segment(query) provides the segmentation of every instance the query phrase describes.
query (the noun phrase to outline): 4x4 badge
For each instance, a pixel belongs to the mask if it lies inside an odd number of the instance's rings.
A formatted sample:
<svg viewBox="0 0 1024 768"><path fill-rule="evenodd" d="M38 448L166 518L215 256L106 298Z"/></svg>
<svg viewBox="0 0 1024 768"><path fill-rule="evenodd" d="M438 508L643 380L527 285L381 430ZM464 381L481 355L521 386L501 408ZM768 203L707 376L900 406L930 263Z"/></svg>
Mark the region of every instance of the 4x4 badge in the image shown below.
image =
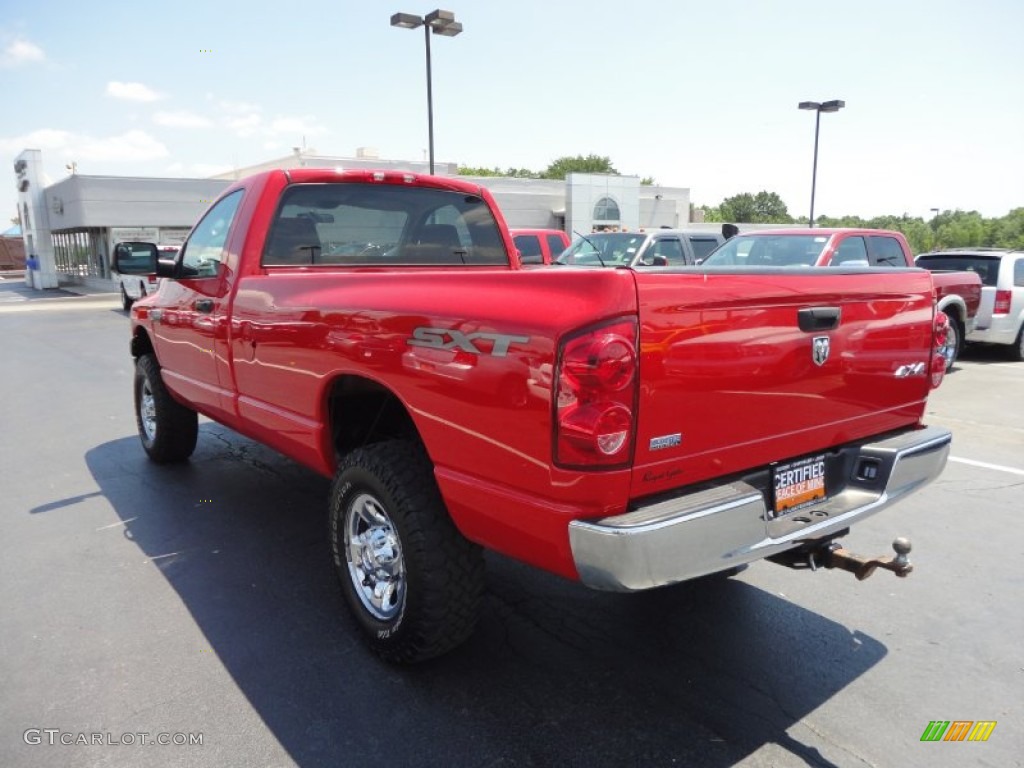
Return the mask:
<svg viewBox="0 0 1024 768"><path fill-rule="evenodd" d="M828 336L813 337L812 358L816 365L821 366L826 362L829 356L830 348L830 340Z"/></svg>

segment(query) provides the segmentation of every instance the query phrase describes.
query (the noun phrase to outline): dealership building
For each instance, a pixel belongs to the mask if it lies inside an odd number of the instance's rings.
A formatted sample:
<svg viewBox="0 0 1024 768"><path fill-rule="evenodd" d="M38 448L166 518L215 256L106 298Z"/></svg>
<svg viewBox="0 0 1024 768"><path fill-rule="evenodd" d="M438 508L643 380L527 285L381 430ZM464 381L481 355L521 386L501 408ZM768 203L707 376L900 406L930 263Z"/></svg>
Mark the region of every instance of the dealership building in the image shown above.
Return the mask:
<svg viewBox="0 0 1024 768"><path fill-rule="evenodd" d="M354 157L331 157L300 149L285 157L206 179L98 176L75 173L58 182L44 186L41 150L27 148L16 157L14 168L18 193L18 207L27 262L26 283L36 288L55 288L62 283L80 283L98 288L110 288L110 256L117 241L141 240L166 244L180 244L208 205L233 181L264 170L309 167L398 170L427 174L427 162L382 159L374 149L361 148ZM687 226L690 216L690 189L642 185L636 176L570 173L564 181L502 177L460 177L490 189L511 228L551 228L587 234L597 228L617 227L632 230L650 228ZM456 176L458 167L454 163L435 164L436 175Z"/></svg>

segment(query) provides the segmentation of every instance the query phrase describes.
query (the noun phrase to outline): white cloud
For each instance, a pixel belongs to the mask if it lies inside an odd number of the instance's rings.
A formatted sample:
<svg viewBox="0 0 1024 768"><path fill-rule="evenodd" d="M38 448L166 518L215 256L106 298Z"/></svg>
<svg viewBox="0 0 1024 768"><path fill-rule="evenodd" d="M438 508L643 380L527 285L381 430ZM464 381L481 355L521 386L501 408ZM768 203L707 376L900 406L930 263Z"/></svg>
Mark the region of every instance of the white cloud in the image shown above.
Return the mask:
<svg viewBox="0 0 1024 768"><path fill-rule="evenodd" d="M153 118L154 123L161 126L168 127L182 127L186 128L197 127L206 127L212 124L210 120L200 115L184 110L166 111L157 112Z"/></svg>
<svg viewBox="0 0 1024 768"><path fill-rule="evenodd" d="M31 63L45 60L45 55L42 49L34 44L25 40L18 39L8 44L0 54L0 68L12 68Z"/></svg>
<svg viewBox="0 0 1024 768"><path fill-rule="evenodd" d="M106 94L114 98L131 101L150 102L161 100L163 96L141 83L135 82L126 82L112 81L107 84L106 90Z"/></svg>
<svg viewBox="0 0 1024 768"><path fill-rule="evenodd" d="M169 154L167 147L160 141L141 130L132 130L122 134L105 138L95 138L83 137L78 152L78 158L86 160L111 161L145 161L165 157Z"/></svg>
<svg viewBox="0 0 1024 768"><path fill-rule="evenodd" d="M270 124L267 131L271 136L279 136L285 134L296 137L320 135L326 132L326 128L312 117L306 116L299 117L277 117Z"/></svg>
<svg viewBox="0 0 1024 768"><path fill-rule="evenodd" d="M80 163L85 162L112 163L125 162L135 163L166 157L169 153L165 145L142 130L131 130L121 134L105 137L94 137L57 129L40 129L35 131L8 139L0 139L0 151L7 153L16 153L26 148L33 148L56 153L61 160L73 160ZM82 167L82 173L90 172Z"/></svg>
<svg viewBox="0 0 1024 768"><path fill-rule="evenodd" d="M224 100L219 100L218 105L223 111L233 114L261 112L261 106L248 102ZM207 99L213 99L212 94L207 94Z"/></svg>
<svg viewBox="0 0 1024 768"><path fill-rule="evenodd" d="M262 122L262 117L258 114L253 113L244 116L234 117L230 117L225 120L225 125L238 136L241 138L249 138L261 132Z"/></svg>

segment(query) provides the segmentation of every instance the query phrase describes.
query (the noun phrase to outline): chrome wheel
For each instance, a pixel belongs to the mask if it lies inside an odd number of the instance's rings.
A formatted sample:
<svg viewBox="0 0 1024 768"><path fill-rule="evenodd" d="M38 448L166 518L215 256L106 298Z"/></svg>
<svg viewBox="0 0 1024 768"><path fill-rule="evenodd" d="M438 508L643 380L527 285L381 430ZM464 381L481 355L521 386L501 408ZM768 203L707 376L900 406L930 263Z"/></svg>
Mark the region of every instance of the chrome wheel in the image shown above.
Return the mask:
<svg viewBox="0 0 1024 768"><path fill-rule="evenodd" d="M388 621L401 614L406 594L405 569L400 540L396 529L378 499L368 493L360 493L351 502L346 512L344 543L349 576L357 596L366 610L379 620Z"/></svg>
<svg viewBox="0 0 1024 768"><path fill-rule="evenodd" d="M140 407L140 422L146 439L151 442L155 440L157 431L156 404L149 380L145 379L142 384L141 390Z"/></svg>
<svg viewBox="0 0 1024 768"><path fill-rule="evenodd" d="M951 318L948 325L948 330L945 343L938 349L938 353L944 358L946 364L945 366L947 371L951 369L957 357L957 353L959 346L959 329L956 321Z"/></svg>

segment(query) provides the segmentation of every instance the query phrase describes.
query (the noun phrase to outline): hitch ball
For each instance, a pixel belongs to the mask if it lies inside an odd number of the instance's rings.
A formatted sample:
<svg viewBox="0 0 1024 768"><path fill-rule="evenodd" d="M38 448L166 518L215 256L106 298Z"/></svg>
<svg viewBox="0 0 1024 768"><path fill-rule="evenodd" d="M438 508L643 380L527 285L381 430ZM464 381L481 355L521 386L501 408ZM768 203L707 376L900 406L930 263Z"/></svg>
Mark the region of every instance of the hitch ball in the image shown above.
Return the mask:
<svg viewBox="0 0 1024 768"><path fill-rule="evenodd" d="M843 548L837 543L833 543L826 551L826 557L824 565L829 568L838 568L854 574L858 580L863 580L869 577L879 568L891 571L898 577L906 577L914 569L909 560L908 555L912 548L910 541L906 538L900 537L893 541L892 546L896 553L896 557L881 556L872 558L867 558L851 553Z"/></svg>

